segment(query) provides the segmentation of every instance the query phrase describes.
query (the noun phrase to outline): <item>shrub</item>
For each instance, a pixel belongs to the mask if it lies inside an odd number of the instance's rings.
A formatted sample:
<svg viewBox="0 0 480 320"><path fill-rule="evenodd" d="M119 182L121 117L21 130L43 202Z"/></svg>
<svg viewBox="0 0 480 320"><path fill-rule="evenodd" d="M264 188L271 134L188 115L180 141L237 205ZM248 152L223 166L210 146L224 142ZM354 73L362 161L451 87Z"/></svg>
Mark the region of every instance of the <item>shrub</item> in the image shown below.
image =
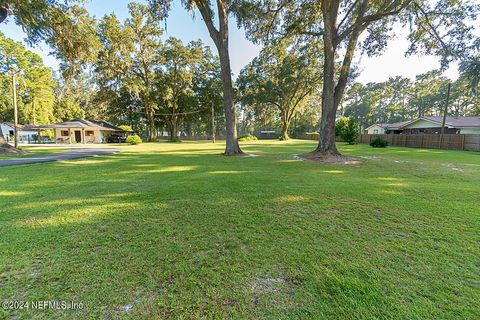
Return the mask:
<svg viewBox="0 0 480 320"><path fill-rule="evenodd" d="M259 139L255 136L250 134L247 135L245 135L238 138L238 141L244 142L249 141L255 141Z"/></svg>
<svg viewBox="0 0 480 320"><path fill-rule="evenodd" d="M335 131L336 135L341 137L343 141L347 142L349 144L355 144L357 140L359 134L358 125L357 121L355 119L347 117L341 117L340 119L336 121L335 126Z"/></svg>
<svg viewBox="0 0 480 320"><path fill-rule="evenodd" d="M129 135L126 140L126 143L133 145L137 145L142 143L142 139L136 134L134 135Z"/></svg>
<svg viewBox="0 0 480 320"><path fill-rule="evenodd" d="M387 141L382 138L378 136L377 136L370 142L370 146L377 148L384 148L388 146L388 141Z"/></svg>

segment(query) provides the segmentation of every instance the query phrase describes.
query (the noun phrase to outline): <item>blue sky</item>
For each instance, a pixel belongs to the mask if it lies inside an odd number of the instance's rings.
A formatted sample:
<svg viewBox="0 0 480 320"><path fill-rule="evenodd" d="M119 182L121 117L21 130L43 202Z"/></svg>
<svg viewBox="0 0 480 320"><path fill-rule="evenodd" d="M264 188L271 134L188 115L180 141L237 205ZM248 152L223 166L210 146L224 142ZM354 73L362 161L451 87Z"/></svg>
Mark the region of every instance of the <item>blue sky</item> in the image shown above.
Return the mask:
<svg viewBox="0 0 480 320"><path fill-rule="evenodd" d="M370 58L365 56L355 58L362 72L357 80L363 83L385 81L390 77L400 75L413 79L416 75L439 67L438 59L434 57L415 57L405 58L404 56L408 43L402 36L391 41L386 51L379 57ZM165 37L174 36L185 42L200 39L206 44L212 47L213 52L217 52L199 13L194 17L182 8L179 1L174 1L174 5L166 24ZM237 76L241 68L258 54L260 47L252 43L245 38L244 31L237 29L235 21L231 18L230 27L230 53L233 73ZM91 0L86 4L89 12L99 18L108 13L115 12L122 21L128 17L128 4L132 0ZM0 29L5 35L18 41L22 41L25 35L20 27L10 21L0 25ZM39 54L48 66L57 69L59 63L49 54L50 50L44 43L29 49ZM453 79L457 77L456 65L452 65L450 69L446 71L445 75Z"/></svg>

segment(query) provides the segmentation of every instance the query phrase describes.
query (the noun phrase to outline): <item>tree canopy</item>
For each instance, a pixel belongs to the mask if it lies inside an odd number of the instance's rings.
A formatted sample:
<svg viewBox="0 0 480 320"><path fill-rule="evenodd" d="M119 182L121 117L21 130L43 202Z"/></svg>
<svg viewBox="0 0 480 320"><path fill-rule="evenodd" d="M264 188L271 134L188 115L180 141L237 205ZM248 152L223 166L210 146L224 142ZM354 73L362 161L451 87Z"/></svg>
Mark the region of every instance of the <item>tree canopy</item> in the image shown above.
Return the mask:
<svg viewBox="0 0 480 320"><path fill-rule="evenodd" d="M391 123L414 119L418 117L430 115L439 116L443 115L446 99L447 85L452 81L441 75L440 70L434 70L418 75L414 81L398 76L384 82L363 84L356 83L346 92L343 104L343 115L357 119L363 128L375 123ZM469 89L470 83L465 74L461 74L458 80L454 81L451 86L450 102L447 111L448 115L467 116L477 115L480 110L480 102L477 95Z"/></svg>
<svg viewBox="0 0 480 320"><path fill-rule="evenodd" d="M25 123L42 124L49 123L55 120L54 109L54 104L55 100L54 93L55 83L52 77L52 72L49 68L45 67L41 58L36 54L28 50L20 43L7 38L0 32L0 77L2 94L3 98L0 101L0 118L7 120L13 120L13 110L12 83L11 74L15 73L17 88L17 103L19 111L19 121Z"/></svg>
<svg viewBox="0 0 480 320"><path fill-rule="evenodd" d="M260 108L268 108L273 107L277 109L280 115L282 130L281 128L280 140L286 140L289 138L288 133L291 122L299 109L305 105L309 98L313 95L320 85L318 47L314 46L310 47L304 47L300 49L288 49L284 46L266 47L256 58L241 71L237 83L240 95L240 101L244 104Z"/></svg>
<svg viewBox="0 0 480 320"><path fill-rule="evenodd" d="M467 54L473 47L472 27L468 22L475 19L479 10L478 6L466 1L439 0L435 1L419 0L335 0L331 1L311 0L292 1L278 0L247 0L241 2L237 11L242 25L246 28L248 37L258 42L271 43L283 38L292 38L305 42L321 39L323 44L324 61L323 65L322 116L320 127L320 138L316 152L323 155L338 154L335 145L335 132L334 128L336 112L344 96L345 90L351 73L354 54L358 51L363 54L373 55L380 54L394 34L394 27L409 27L408 39L411 43L408 53L421 53L441 56L442 65L445 66L451 61ZM341 67L335 66L338 60Z"/></svg>
<svg viewBox="0 0 480 320"><path fill-rule="evenodd" d="M216 6L209 0L182 0L184 8L191 12L195 10L199 11L210 35L217 48L221 69L221 73L226 133L226 145L224 155L235 155L243 153L239 146L237 136L236 115L234 101L234 94L230 61L229 46L229 16L235 13L237 8L235 1L225 0L216 0ZM172 0L149 0L151 8L161 18L167 17L172 4ZM215 12L217 16L215 19Z"/></svg>

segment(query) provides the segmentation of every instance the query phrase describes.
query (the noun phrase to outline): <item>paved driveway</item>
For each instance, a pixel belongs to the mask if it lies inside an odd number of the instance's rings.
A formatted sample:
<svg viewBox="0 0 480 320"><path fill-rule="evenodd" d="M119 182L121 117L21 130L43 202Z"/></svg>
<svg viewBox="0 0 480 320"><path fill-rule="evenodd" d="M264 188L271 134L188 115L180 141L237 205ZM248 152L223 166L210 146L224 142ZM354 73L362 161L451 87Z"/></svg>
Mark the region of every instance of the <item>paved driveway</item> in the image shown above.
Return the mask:
<svg viewBox="0 0 480 320"><path fill-rule="evenodd" d="M111 154L115 153L120 152L120 149L108 147L94 147L82 148L76 147L64 152L34 156L12 159L0 160L0 167L6 166L23 165L39 163L60 161L67 160L77 159Z"/></svg>

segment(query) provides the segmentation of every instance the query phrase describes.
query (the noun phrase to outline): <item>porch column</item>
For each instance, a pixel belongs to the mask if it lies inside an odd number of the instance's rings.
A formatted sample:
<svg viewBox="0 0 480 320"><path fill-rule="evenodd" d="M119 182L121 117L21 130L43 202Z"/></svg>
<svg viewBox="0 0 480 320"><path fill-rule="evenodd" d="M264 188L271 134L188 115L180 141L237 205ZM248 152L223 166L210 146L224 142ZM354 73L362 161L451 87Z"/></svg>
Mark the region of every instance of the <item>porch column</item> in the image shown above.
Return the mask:
<svg viewBox="0 0 480 320"><path fill-rule="evenodd" d="M71 144L72 143L71 138L71 131L69 127L68 130L68 144Z"/></svg>
<svg viewBox="0 0 480 320"><path fill-rule="evenodd" d="M83 144L87 143L85 141L85 130L83 127L81 130L81 136L82 142Z"/></svg>

